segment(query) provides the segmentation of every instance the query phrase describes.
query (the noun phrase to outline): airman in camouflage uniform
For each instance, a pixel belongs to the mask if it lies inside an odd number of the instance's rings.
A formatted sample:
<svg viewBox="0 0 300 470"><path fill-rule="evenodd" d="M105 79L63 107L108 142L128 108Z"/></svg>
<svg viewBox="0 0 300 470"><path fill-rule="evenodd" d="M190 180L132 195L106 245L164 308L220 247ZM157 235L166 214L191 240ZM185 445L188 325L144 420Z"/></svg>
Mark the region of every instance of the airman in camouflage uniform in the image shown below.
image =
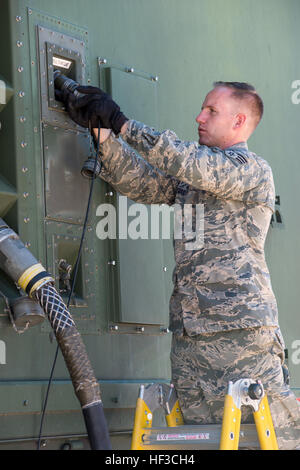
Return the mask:
<svg viewBox="0 0 300 470"><path fill-rule="evenodd" d="M221 82L207 96L197 120L199 127L199 143L180 140L175 133L168 130L160 132L131 119L122 127L121 138L112 133L101 146L103 167L100 176L122 194L137 202L151 204L204 205L204 247L187 251L185 236L174 240L175 257L174 288L170 303L170 328L173 333L171 356L172 376L186 423L221 423L225 396L229 382L244 378L261 379L268 396L279 448L290 449L300 447L300 406L290 389L283 371L284 345L278 322L277 306L264 253L264 244L275 202L275 195L272 171L267 162L249 150L245 139L226 145L226 122L221 119L230 111L226 108L228 100L236 99L241 108L234 118L234 127L246 126L245 121L252 96L233 96L242 84L225 84ZM243 411L244 422L251 418L252 410ZM217 99L221 93L225 108L220 110ZM248 131L249 137L262 116ZM257 94L248 86L249 93ZM252 107L248 114L255 114ZM219 121L214 120L215 112Z"/></svg>

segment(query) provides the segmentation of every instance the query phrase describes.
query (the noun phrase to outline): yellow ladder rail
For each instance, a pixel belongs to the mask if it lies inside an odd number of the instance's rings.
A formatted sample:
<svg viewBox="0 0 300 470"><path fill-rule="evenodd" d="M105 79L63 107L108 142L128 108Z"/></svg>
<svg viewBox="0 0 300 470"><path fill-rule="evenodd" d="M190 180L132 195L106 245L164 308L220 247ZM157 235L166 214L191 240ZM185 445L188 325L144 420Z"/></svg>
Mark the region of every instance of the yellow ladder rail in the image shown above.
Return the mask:
<svg viewBox="0 0 300 470"><path fill-rule="evenodd" d="M241 412L241 406L245 405L253 407L253 414L261 450L278 450L278 445L268 402L264 389L260 381L254 381L250 379L241 379L234 383L229 381L228 393L225 398L220 445L220 450L237 450L239 445L240 426L242 413Z"/></svg>
<svg viewBox="0 0 300 470"><path fill-rule="evenodd" d="M145 429L152 427L153 414L156 409L163 407L165 411L165 418L167 426L170 427L178 426L184 424L183 418L175 390L173 385L163 384L151 384L146 387L143 384L140 388L139 395L137 401L132 439L131 450L143 450L142 444L143 436Z"/></svg>
<svg viewBox="0 0 300 470"><path fill-rule="evenodd" d="M260 405L258 410L253 413L259 440L260 444L262 450L278 450L277 438L275 433L267 396L265 395L261 401Z"/></svg>

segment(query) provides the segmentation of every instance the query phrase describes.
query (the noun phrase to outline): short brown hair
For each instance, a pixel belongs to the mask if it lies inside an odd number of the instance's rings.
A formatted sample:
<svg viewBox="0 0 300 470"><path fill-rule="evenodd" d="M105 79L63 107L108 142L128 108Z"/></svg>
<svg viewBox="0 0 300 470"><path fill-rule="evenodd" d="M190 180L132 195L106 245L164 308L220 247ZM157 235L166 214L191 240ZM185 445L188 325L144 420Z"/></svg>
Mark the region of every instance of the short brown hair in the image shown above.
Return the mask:
<svg viewBox="0 0 300 470"><path fill-rule="evenodd" d="M242 82L230 82L218 81L213 83L214 87L226 87L232 89L232 96L239 100L247 100L249 104L250 109L255 121L255 126L257 126L261 119L263 115L264 109L263 101L256 91L254 87L248 83Z"/></svg>

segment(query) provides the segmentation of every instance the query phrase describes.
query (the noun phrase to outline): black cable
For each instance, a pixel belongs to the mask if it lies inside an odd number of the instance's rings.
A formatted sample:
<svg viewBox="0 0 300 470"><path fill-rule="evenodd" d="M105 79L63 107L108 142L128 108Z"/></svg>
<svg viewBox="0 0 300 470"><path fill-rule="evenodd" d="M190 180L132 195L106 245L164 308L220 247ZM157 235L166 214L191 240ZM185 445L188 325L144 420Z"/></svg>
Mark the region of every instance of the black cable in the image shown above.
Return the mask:
<svg viewBox="0 0 300 470"><path fill-rule="evenodd" d="M78 252L74 270L74 274L70 291L67 303L67 308L69 308L70 301L73 294L76 279L83 245L87 224L89 214L92 195L93 191L94 181L96 177L95 174L96 167L97 167L100 144L100 121L99 119L96 155L93 172L93 177L91 183L87 206L83 227L80 244ZM48 399L50 389L57 360L59 348L59 345L57 345L55 354L49 378L48 383L45 399L43 407L41 420L38 441L37 450L40 450L40 447L42 435L42 431L44 420ZM90 127L90 132L92 133L91 125Z"/></svg>

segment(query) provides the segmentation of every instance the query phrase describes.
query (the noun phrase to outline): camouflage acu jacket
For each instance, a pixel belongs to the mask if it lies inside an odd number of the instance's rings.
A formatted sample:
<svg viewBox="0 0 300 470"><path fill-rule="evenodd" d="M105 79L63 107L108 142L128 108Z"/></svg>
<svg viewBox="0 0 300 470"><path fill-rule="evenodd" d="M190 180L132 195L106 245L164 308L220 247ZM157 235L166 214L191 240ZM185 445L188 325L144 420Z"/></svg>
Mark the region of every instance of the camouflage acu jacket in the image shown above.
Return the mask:
<svg viewBox="0 0 300 470"><path fill-rule="evenodd" d="M148 204L204 204L204 245L199 249L187 250L185 237L174 240L175 257L174 288L170 301L170 329L179 336L185 329L188 335L260 326L278 326L277 306L264 253L264 244L274 206L275 194L271 168L266 161L249 151L246 143L241 143L224 150L181 140L172 131L159 132L131 119L126 134L117 139L113 134L102 144L103 162L101 178L110 183L117 191L135 201Z"/></svg>

